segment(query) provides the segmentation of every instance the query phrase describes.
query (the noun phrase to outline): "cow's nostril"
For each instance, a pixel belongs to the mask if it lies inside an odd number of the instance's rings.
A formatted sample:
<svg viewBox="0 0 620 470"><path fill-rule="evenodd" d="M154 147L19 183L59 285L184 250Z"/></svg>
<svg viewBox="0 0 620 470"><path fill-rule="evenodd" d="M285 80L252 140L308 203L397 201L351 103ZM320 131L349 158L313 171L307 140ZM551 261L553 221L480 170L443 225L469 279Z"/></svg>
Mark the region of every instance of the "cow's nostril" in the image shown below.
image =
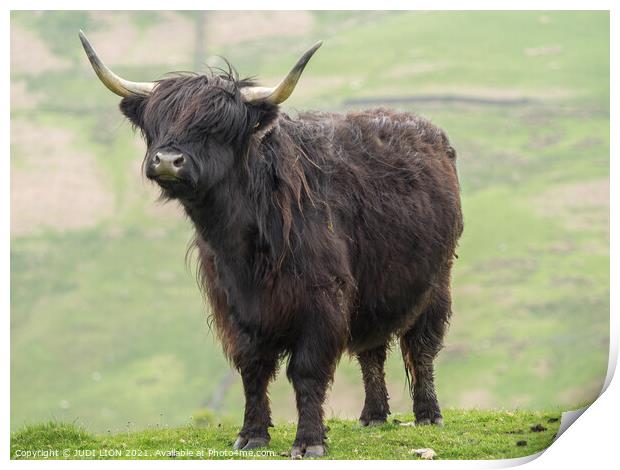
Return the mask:
<svg viewBox="0 0 620 470"><path fill-rule="evenodd" d="M185 160L183 156L179 156L179 157L175 159L173 163L175 167L179 168L180 167L184 164L184 160Z"/></svg>

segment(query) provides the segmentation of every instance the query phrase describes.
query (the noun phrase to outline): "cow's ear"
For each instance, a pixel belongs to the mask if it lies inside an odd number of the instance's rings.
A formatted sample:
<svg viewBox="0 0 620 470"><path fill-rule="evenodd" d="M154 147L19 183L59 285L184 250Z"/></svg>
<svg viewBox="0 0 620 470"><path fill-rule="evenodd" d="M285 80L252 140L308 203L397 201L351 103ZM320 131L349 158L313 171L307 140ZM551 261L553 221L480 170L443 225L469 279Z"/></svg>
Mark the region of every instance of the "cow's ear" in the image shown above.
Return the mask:
<svg viewBox="0 0 620 470"><path fill-rule="evenodd" d="M279 109L277 105L266 103L259 104L254 104L248 105L249 111L249 121L252 128L252 134L260 139L270 132L276 124L279 116Z"/></svg>
<svg viewBox="0 0 620 470"><path fill-rule="evenodd" d="M146 96L138 95L132 95L122 99L119 106L121 111L131 122L133 126L141 128L143 123L143 114L147 98Z"/></svg>

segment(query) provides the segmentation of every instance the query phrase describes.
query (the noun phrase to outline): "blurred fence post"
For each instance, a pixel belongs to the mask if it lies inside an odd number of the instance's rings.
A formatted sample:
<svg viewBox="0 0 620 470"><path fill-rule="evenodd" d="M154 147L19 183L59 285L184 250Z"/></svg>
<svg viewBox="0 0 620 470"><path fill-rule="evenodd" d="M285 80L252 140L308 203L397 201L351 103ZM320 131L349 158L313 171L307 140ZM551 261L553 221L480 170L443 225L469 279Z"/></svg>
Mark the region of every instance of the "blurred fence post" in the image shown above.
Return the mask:
<svg viewBox="0 0 620 470"><path fill-rule="evenodd" d="M207 11L197 11L195 19L195 45L194 68L196 71L200 71L206 61L205 26L207 18Z"/></svg>

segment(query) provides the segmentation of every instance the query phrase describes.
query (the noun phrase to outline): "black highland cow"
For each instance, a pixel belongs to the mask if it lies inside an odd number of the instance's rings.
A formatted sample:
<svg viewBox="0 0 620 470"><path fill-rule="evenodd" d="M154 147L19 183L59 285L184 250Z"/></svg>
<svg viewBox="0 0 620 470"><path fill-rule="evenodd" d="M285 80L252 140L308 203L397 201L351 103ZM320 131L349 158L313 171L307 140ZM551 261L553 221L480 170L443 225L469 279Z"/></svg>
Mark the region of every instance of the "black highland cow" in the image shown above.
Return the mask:
<svg viewBox="0 0 620 470"><path fill-rule="evenodd" d="M205 74L181 74L154 82L132 83L114 74L98 58L82 32L81 41L98 77L111 91L123 97L119 107L146 139L145 176L159 184L164 197L178 200L195 226L202 282L225 353L242 376L246 403L244 422L234 445L235 449L249 449L269 444L270 408L267 390L282 358L288 358L287 375L295 391L299 425L291 454L293 458L325 455L325 431L322 406L338 360L345 351L359 359L367 397L359 420L363 426L384 423L390 411L383 367L389 343L398 337L410 384L417 424L441 424L442 418L433 383L433 361L440 348L451 312L450 271L463 226L454 150L442 130L416 115L384 109L339 114L309 111L290 117L277 107L291 94L305 66L320 43L305 53L287 77L275 88L258 87L252 80L240 80L233 71Z"/></svg>

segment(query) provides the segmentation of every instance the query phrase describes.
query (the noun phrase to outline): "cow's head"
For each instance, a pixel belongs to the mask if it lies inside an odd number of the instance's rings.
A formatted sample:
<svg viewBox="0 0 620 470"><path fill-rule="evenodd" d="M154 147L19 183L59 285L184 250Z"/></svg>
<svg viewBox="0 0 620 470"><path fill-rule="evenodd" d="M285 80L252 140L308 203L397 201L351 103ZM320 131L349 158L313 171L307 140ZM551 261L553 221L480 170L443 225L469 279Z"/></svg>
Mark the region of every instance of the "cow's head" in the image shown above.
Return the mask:
<svg viewBox="0 0 620 470"><path fill-rule="evenodd" d="M226 71L204 75L198 74L180 74L154 82L134 82L123 79L104 65L97 55L84 34L80 30L80 39L95 72L106 87L123 98L120 104L120 109L136 128L140 129L147 143L147 150L144 163L145 173L148 178L157 182L167 197L175 198L191 197L209 189L220 181L241 158L252 139L262 138L276 122L279 104L283 103L292 93L306 65L321 43L317 43L303 55L285 78L276 87L260 87L250 80L239 80L232 68Z"/></svg>

